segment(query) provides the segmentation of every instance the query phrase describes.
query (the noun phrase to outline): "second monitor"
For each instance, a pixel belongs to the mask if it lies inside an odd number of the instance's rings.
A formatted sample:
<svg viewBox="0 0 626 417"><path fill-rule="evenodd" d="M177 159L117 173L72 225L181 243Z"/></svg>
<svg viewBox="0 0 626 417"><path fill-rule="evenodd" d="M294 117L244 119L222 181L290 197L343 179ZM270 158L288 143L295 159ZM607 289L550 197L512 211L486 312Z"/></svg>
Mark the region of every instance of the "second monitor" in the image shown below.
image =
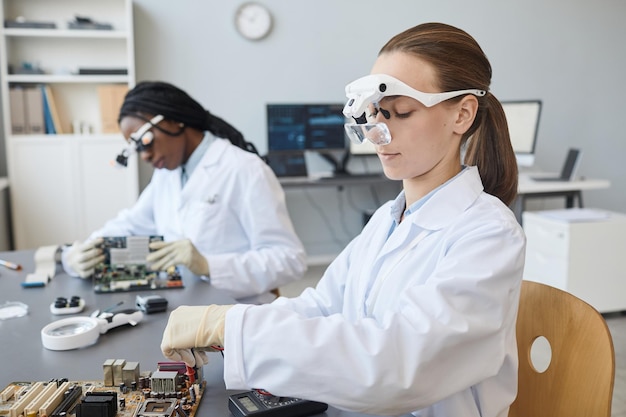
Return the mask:
<svg viewBox="0 0 626 417"><path fill-rule="evenodd" d="M273 152L303 151L308 150L321 151L346 150L346 139L344 129L345 118L342 113L343 104L335 103L323 103L321 104L267 104L267 117L268 151Z"/></svg>

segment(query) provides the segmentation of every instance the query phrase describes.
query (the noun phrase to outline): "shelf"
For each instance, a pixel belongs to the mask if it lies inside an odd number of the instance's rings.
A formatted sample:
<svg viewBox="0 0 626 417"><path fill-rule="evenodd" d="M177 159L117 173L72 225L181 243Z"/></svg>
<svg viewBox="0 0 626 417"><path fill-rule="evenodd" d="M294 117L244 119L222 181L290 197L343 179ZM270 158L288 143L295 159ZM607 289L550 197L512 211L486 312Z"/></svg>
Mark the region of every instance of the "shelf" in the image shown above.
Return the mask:
<svg viewBox="0 0 626 417"><path fill-rule="evenodd" d="M47 74L13 74L7 76L7 81L10 83L42 83L46 84L63 83L93 83L97 84L102 83L129 83L129 75L79 75L69 74L65 75Z"/></svg>
<svg viewBox="0 0 626 417"><path fill-rule="evenodd" d="M30 141L35 141L57 139L96 140L94 139L103 140L101 139L110 140L119 140L123 138L122 133L102 133L80 134L66 133L68 134L39 134L35 135L31 134L13 134L9 136L11 140ZM123 146L123 142L120 142L120 146Z"/></svg>
<svg viewBox="0 0 626 417"><path fill-rule="evenodd" d="M23 29L19 28L4 28L4 35L8 37L37 37L48 38L52 37L61 38L94 38L117 39L124 39L128 37L128 32L116 30L94 30L72 29L33 29L27 28Z"/></svg>
<svg viewBox="0 0 626 417"><path fill-rule="evenodd" d="M4 120L3 133L10 190L13 241L14 249L24 249L83 239L123 209L135 204L139 191L136 154L124 170L111 168L111 162L126 144L115 124L121 96L108 97L106 88L122 91L135 85L133 14L133 0L0 0L0 22L26 15L31 22L54 22L57 28L0 27L0 107ZM113 29L77 29L67 27L72 16L87 16L95 21L112 25ZM108 74L97 73L79 74L79 69L88 70L104 69ZM52 131L50 118L57 134L42 134L46 127ZM38 68L40 73L24 70L20 72L19 68ZM16 134L12 132L37 132L37 134ZM73 134L74 127L86 134Z"/></svg>

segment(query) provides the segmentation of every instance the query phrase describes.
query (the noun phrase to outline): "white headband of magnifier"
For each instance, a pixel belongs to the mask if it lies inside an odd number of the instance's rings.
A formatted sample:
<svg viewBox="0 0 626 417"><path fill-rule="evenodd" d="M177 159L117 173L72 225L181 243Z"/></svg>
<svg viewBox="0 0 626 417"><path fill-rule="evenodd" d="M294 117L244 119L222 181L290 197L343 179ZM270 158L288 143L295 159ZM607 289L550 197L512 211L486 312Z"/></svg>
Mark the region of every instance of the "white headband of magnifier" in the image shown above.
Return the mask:
<svg viewBox="0 0 626 417"><path fill-rule="evenodd" d="M141 147L143 146L147 146L151 143L154 138L154 136L150 130L164 119L164 115L155 115L152 119L148 121L137 130L129 135L131 140Z"/></svg>
<svg viewBox="0 0 626 417"><path fill-rule="evenodd" d="M461 90L439 93L425 93L417 90L397 79L391 76L384 74L372 74L360 78L352 82L345 87L345 90L348 100L343 110L343 114L347 117L358 118L364 113L369 105L373 103L378 103L384 96L406 96L415 99L427 107L431 107L443 101L466 94L472 94L481 97L486 94L486 90L474 89Z"/></svg>

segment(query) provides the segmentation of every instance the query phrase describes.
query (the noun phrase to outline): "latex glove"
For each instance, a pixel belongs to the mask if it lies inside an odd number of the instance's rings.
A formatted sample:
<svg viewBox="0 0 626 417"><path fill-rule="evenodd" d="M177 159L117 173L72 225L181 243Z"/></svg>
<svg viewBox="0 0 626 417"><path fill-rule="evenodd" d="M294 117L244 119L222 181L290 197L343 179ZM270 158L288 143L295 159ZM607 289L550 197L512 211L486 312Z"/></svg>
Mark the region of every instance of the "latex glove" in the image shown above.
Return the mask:
<svg viewBox="0 0 626 417"><path fill-rule="evenodd" d="M103 239L99 238L90 241L82 242L77 241L68 249L66 261L68 266L75 271L78 276L82 278L88 278L94 273L94 269L96 265L104 261L105 257L101 248L96 247L103 242Z"/></svg>
<svg viewBox="0 0 626 417"><path fill-rule="evenodd" d="M202 275L209 276L209 271L208 262L204 256L200 254L193 244L189 239L185 239L171 242L157 241L149 243L149 248L155 251L148 254L147 261L153 270L166 270L170 267L183 264L192 272L197 275Z"/></svg>
<svg viewBox="0 0 626 417"><path fill-rule="evenodd" d="M163 334L161 349L165 357L174 361L183 361L189 366L201 366L209 363L205 351L212 350L212 346L223 346L225 318L227 312L233 305L210 305L208 306L181 306L172 311L169 317L168 322Z"/></svg>

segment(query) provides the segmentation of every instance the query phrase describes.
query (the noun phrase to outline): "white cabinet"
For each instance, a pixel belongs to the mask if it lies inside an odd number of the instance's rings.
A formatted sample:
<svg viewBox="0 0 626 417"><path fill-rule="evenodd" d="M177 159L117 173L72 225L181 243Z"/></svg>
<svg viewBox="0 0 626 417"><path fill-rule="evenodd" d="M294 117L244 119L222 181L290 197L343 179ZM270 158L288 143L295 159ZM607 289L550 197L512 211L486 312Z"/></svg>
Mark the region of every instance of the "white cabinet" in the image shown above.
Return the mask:
<svg viewBox="0 0 626 417"><path fill-rule="evenodd" d="M626 311L626 236L626 215L605 211L594 210L593 214L600 214L597 219L575 220L559 218L560 211L543 211L531 212L527 211L523 213L523 224L527 239L527 246L524 279L541 282L567 291L586 301L601 312Z"/></svg>
<svg viewBox="0 0 626 417"><path fill-rule="evenodd" d="M133 204L138 194L137 157L130 159L128 168L118 169L110 164L125 145L123 137L119 132L109 133L103 122L100 93L102 86L133 88L135 78L132 0L1 0L0 20L12 22L21 16L28 22L55 24L53 28L8 27L13 24L0 26L0 74L7 160L11 202L13 238L15 249L33 248L43 245L67 243L84 238L123 208ZM19 107L10 99L15 87L28 88L46 86L52 94L55 111L56 134L35 133L31 130L20 131L12 128ZM111 25L108 29L69 28L68 22L75 21L76 16L90 18L93 22ZM83 129L74 132L80 124Z"/></svg>

